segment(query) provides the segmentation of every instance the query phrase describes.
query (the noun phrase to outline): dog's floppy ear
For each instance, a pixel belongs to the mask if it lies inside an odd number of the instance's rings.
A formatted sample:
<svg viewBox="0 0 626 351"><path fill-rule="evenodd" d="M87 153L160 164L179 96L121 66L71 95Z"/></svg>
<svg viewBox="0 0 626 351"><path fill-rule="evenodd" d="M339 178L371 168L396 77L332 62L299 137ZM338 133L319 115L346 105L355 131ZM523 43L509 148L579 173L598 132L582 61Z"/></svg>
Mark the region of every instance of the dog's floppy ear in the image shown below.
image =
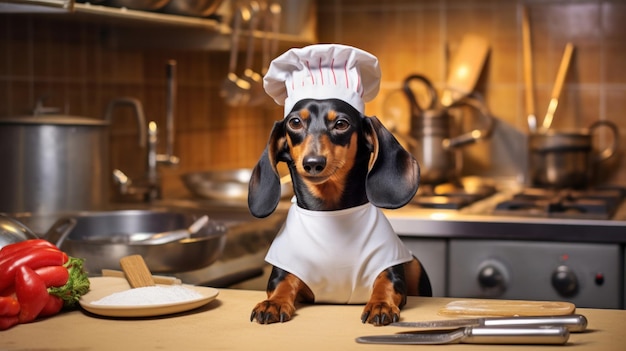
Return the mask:
<svg viewBox="0 0 626 351"><path fill-rule="evenodd" d="M260 159L252 172L249 184L248 199L248 206L252 215L259 218L267 217L275 210L280 200L281 192L280 178L277 169L277 164L279 160L279 155L283 150L285 144L284 121L275 122L267 145Z"/></svg>
<svg viewBox="0 0 626 351"><path fill-rule="evenodd" d="M388 208L392 209L402 207L413 198L418 188L420 173L419 166L414 157L401 146L392 133L388 131L376 117L364 117L364 123L366 134L366 138L371 145L373 153L366 181L366 191L369 201L377 207Z"/></svg>

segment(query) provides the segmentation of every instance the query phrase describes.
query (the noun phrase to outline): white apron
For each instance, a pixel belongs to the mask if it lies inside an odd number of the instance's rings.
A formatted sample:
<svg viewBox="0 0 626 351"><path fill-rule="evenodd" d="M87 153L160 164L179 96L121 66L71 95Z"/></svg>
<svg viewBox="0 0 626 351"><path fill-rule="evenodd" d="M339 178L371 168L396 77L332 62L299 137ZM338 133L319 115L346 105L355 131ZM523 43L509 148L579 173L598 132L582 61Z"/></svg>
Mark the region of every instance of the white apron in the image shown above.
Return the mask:
<svg viewBox="0 0 626 351"><path fill-rule="evenodd" d="M294 204L290 208L285 224L272 243L265 260L269 263L293 274L305 282L314 294L316 303L362 304L367 302L371 294L374 281L378 274L389 267L413 260L413 255L403 244L380 209L368 203L357 207L335 211L312 211L303 209Z"/></svg>

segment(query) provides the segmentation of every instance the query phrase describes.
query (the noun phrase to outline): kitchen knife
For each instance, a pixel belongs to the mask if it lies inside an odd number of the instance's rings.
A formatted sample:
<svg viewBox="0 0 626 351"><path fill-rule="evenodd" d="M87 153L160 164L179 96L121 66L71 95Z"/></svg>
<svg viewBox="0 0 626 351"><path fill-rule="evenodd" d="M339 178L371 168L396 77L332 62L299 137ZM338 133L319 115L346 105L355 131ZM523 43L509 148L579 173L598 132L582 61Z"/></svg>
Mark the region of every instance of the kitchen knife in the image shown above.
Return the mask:
<svg viewBox="0 0 626 351"><path fill-rule="evenodd" d="M587 326L587 320L585 316L577 314L562 316L545 316L523 317L500 317L478 318L455 319L417 322L398 322L390 324L392 326L401 327L424 328L441 328L464 327L532 327L547 326L554 327L561 326L565 327L571 332L581 332L585 330Z"/></svg>
<svg viewBox="0 0 626 351"><path fill-rule="evenodd" d="M432 345L439 344L467 343L480 344L565 344L569 338L569 331L564 327L543 328L539 327L526 327L522 328L502 327L463 327L456 329L436 332L428 331L384 335L364 336L356 338L356 342L360 343L381 344L398 344L409 345L428 344Z"/></svg>

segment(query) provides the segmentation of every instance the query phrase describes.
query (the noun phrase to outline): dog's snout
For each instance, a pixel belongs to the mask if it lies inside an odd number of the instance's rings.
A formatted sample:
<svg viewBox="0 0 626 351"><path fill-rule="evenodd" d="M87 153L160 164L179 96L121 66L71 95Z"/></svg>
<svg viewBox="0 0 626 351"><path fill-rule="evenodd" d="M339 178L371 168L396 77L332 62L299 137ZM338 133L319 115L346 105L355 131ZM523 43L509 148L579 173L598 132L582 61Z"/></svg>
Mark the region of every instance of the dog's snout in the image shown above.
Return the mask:
<svg viewBox="0 0 626 351"><path fill-rule="evenodd" d="M323 171L326 165L326 158L323 156L319 156L308 156L304 158L303 163L303 167L305 171L311 175L316 175Z"/></svg>

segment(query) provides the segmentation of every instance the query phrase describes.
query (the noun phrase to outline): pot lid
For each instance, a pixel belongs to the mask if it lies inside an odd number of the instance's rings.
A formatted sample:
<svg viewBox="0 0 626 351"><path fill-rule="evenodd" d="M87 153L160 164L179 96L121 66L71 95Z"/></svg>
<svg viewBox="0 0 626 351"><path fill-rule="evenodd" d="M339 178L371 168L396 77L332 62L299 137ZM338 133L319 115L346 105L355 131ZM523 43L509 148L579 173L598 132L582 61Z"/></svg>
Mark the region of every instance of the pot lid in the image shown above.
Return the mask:
<svg viewBox="0 0 626 351"><path fill-rule="evenodd" d="M101 119L83 117L66 115L36 115L38 116L28 115L29 116L24 116L4 118L0 118L0 125L5 124L41 125L77 126L108 126L109 122L105 120Z"/></svg>

